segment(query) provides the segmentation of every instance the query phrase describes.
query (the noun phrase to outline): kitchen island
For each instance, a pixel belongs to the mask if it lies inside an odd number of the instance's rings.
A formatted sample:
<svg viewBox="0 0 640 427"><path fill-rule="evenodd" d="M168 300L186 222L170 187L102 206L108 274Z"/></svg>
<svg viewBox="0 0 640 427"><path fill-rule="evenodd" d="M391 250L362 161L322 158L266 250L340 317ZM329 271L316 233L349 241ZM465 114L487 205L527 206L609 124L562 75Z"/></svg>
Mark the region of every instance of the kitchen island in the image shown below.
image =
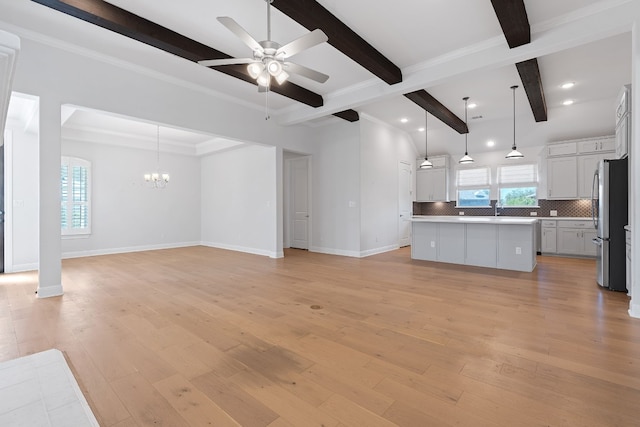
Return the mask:
<svg viewBox="0 0 640 427"><path fill-rule="evenodd" d="M533 271L536 265L535 232L536 218L517 217L443 216L413 216L412 221L412 240L411 257L415 259L529 272Z"/></svg>

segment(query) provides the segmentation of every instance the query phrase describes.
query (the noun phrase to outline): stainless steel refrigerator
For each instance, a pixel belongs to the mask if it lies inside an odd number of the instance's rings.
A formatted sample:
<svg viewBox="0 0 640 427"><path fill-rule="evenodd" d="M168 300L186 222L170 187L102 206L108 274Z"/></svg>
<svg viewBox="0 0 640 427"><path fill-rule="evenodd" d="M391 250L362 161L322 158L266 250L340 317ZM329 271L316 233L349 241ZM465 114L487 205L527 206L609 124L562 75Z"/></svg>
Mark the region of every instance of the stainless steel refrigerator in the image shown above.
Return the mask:
<svg viewBox="0 0 640 427"><path fill-rule="evenodd" d="M594 226L597 230L597 237L592 240L597 247L597 284L605 288L617 291L626 291L626 254L624 226L628 224L628 169L627 158L611 160L601 160L594 174L592 192L592 214Z"/></svg>

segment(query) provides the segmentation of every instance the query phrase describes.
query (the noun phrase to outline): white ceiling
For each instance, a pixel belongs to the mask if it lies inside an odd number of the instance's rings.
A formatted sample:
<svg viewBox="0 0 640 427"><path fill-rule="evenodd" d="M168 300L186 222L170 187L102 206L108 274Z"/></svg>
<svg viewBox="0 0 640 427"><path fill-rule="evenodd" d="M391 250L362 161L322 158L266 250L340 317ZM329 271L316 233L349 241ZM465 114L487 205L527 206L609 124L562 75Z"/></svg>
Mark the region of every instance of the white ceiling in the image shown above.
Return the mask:
<svg viewBox="0 0 640 427"><path fill-rule="evenodd" d="M269 94L273 120L283 125L306 123L313 127L340 120L330 115L334 112L352 109L405 131L412 136L419 152L424 154L424 133L416 130L424 125L424 111L401 94L424 88L459 117L464 118L462 97L467 96L479 105L469 112L469 151L507 150L513 140L513 111L511 85L520 85L516 93L516 133L519 146L543 145L546 141L612 134L614 130L613 104L621 86L631 82L631 42L629 9L635 0L524 0L532 30L532 44L509 50L490 2L474 0L406 0L399 2L372 0L318 0L321 4L403 70L403 82L390 86L328 44L317 46L292 58L296 62L331 76L324 85L299 77L291 80L324 96L325 106L315 109L273 93ZM0 0L0 27L32 38L133 65L144 72L158 73L258 109L264 109L264 96L252 85L26 0ZM111 3L233 56L246 57L249 49L214 18L218 16L231 16L259 41L266 37L266 3L262 0L110 0ZM538 57L548 110L548 122L535 123L514 63L532 57ZM80 109L68 119L65 126L79 128L120 127L109 131L124 133L153 132L144 138L155 138L155 126L148 124L140 128L120 118L106 118ZM429 154L462 154L465 139L434 118L429 117ZM283 44L306 33L306 29L272 8L272 39ZM162 130L178 144L205 144L224 136L190 135L182 130ZM560 89L560 83L573 80L577 86L567 91ZM562 106L562 101L569 98L576 102L568 107ZM484 145L489 138L497 143L493 149ZM402 117L408 118L407 124L399 123Z"/></svg>

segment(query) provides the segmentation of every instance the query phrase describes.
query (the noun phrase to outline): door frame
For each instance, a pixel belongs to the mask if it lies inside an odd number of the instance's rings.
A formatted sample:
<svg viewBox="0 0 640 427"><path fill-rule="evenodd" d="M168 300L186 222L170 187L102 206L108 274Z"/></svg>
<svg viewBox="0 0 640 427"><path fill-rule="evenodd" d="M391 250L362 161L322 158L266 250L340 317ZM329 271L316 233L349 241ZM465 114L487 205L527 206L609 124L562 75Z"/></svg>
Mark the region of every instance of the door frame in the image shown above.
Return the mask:
<svg viewBox="0 0 640 427"><path fill-rule="evenodd" d="M409 206L409 216L411 217L413 213L413 196L414 192L413 190L414 186L413 182L414 172L413 164L404 160L400 160L398 163L398 207L397 211L398 215L398 247L411 246L411 237L412 231L410 226L409 230L408 243L405 245L403 245L401 232L402 228L402 224L403 220L401 216L401 211L400 178L400 172L404 166L408 168L409 172L409 184L408 188L410 205Z"/></svg>
<svg viewBox="0 0 640 427"><path fill-rule="evenodd" d="M284 224L283 231L283 248L291 248L294 215L292 191L293 185L292 162L301 158L305 158L307 163L307 188L308 206L309 214L307 232L307 242L308 250L311 251L312 245L312 214L312 156L308 154L284 151L284 193L283 202L284 200L283 219Z"/></svg>

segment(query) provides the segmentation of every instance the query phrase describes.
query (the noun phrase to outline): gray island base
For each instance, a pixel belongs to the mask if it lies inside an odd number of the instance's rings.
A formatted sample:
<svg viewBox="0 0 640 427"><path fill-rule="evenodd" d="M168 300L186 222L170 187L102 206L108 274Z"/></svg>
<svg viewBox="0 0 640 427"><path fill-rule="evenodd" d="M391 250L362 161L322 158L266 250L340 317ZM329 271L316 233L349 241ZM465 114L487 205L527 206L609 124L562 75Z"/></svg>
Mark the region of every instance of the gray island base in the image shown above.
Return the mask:
<svg viewBox="0 0 640 427"><path fill-rule="evenodd" d="M412 220L412 240L411 255L412 259L433 261L527 272L532 272L536 265L535 226L537 219L533 218L514 217L414 216Z"/></svg>

